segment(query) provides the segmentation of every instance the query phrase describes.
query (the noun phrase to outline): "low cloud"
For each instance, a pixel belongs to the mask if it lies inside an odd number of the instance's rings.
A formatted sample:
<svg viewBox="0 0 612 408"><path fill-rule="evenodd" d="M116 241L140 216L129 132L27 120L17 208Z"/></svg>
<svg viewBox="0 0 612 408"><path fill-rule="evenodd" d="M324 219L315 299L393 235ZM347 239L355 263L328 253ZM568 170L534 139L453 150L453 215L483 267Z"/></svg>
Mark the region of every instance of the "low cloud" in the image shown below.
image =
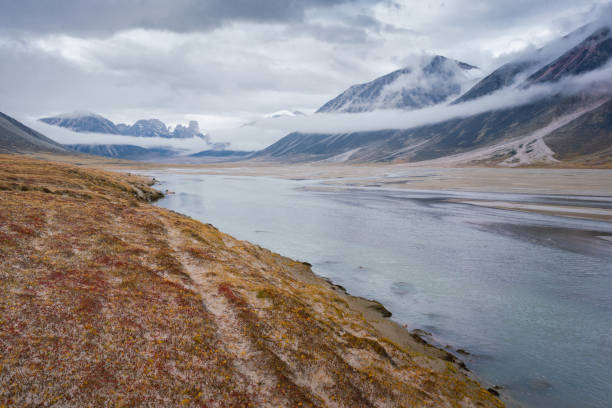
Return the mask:
<svg viewBox="0 0 612 408"><path fill-rule="evenodd" d="M355 0L237 0L233 1L221 0L120 0L52 0L0 0L0 26L4 29L23 30L32 32L53 33L62 32L104 34L137 28L143 28L181 32L204 31L235 21L268 22L293 22L303 20L306 12L314 8L328 8L344 3L355 3Z"/></svg>
<svg viewBox="0 0 612 408"><path fill-rule="evenodd" d="M189 154L211 149L211 144L202 138L196 137L181 139L153 137L140 137L94 133L87 133L75 132L65 128L49 125L34 119L23 119L23 123L61 144L102 144L133 145L147 148L158 147L172 148L183 154Z"/></svg>
<svg viewBox="0 0 612 408"><path fill-rule="evenodd" d="M567 95L574 95L586 91L590 96L599 94L603 97L609 97L612 93L612 64L608 63L605 67L580 76L570 77L557 83L532 86L524 90L518 87L508 88L476 100L455 105L439 105L413 111L387 110L362 113L344 114L318 114L310 116L286 117L258 121L250 132L277 130L286 133L294 131L305 133L344 133L390 129L406 129L440 122L452 119L470 116L489 111L504 109L526 104L547 97L560 94Z"/></svg>
<svg viewBox="0 0 612 408"><path fill-rule="evenodd" d="M363 113L321 114L262 118L249 125L207 129L212 143L225 143L227 149L249 151L260 150L272 144L291 132L314 133L345 133L391 129L406 129L474 115L489 111L511 108L555 95L574 95L582 93L609 98L612 93L612 62L602 68L583 75L568 78L557 83L532 86L526 89L516 87L504 89L476 100L455 105L438 105L413 111L383 110ZM77 133L67 129L49 125L31 118L24 118L22 122L62 144L111 144L134 145L144 147L170 147L187 154L211 149L211 145L201 138L179 139L152 138L92 133Z"/></svg>

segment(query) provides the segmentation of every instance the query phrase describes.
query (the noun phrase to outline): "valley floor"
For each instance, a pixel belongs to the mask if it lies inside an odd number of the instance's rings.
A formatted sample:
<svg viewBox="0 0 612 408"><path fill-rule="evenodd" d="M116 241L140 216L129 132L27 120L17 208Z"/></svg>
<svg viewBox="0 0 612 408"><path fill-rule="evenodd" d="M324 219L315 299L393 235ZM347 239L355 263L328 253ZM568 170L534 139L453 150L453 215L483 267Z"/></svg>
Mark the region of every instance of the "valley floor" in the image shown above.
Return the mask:
<svg viewBox="0 0 612 408"><path fill-rule="evenodd" d="M503 406L497 398L479 385L453 356L426 344L383 316L385 309L379 303L354 297L312 273L309 265L292 260L252 244L232 238L209 225L148 204L160 195L149 187L147 179L11 155L0 155L0 302L0 406L62 405L241 407L258 406L382 407L417 406L446 407Z"/></svg>

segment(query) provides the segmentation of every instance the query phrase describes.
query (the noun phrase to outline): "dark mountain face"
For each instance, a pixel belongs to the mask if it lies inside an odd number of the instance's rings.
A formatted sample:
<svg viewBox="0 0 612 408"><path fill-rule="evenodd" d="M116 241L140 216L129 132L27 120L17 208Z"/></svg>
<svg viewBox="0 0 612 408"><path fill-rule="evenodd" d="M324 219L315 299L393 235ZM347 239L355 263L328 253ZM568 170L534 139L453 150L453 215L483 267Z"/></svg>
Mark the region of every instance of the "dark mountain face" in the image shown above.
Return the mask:
<svg viewBox="0 0 612 408"><path fill-rule="evenodd" d="M371 111L377 109L416 109L444 102L450 97L459 94L465 84L473 80L477 68L468 64L439 56L435 56L426 64L422 67L409 67L398 70L367 83L353 86L321 107L316 113L344 112L350 113Z"/></svg>
<svg viewBox="0 0 612 408"><path fill-rule="evenodd" d="M199 125L197 121L190 121L188 126L186 127L182 125L177 125L173 133L172 132L172 137L179 138L188 138L198 136L202 137L200 131Z"/></svg>
<svg viewBox="0 0 612 408"><path fill-rule="evenodd" d="M612 52L612 41L609 28L603 28L596 31L582 42L568 51L552 62L546 65L530 76L527 80L526 86L539 83L555 82L569 75L577 75L600 68L608 61Z"/></svg>
<svg viewBox="0 0 612 408"><path fill-rule="evenodd" d="M126 126L123 131L123 134L135 136L150 137L170 137L167 126L161 121L157 119L150 119L146 120L139 120L131 126Z"/></svg>
<svg viewBox="0 0 612 408"><path fill-rule="evenodd" d="M454 104L470 101L493 93L496 91L514 84L518 76L527 72L534 67L538 63L535 61L520 61L518 62L511 62L504 65L480 81L464 94L453 102L451 103Z"/></svg>
<svg viewBox="0 0 612 408"><path fill-rule="evenodd" d="M132 145L98 145L75 144L66 146L70 149L81 153L107 157L131 160L153 160L175 156L178 152L174 149L161 147L148 148Z"/></svg>
<svg viewBox="0 0 612 408"><path fill-rule="evenodd" d="M253 154L253 151L245 151L223 150L206 150L197 153L191 154L190 157L229 157L244 158Z"/></svg>
<svg viewBox="0 0 612 408"><path fill-rule="evenodd" d="M0 153L7 153L45 152L66 153L70 151L54 141L26 126L20 122L0 112Z"/></svg>
<svg viewBox="0 0 612 408"><path fill-rule="evenodd" d="M179 125L171 132L162 121L155 119L139 120L132 125L122 124L115 124L111 121L101 116L93 114L71 115L62 115L55 117L42 118L40 121L52 125L67 128L76 132L98 133L124 135L128 136L145 137L180 138L184 138L199 137L207 139L206 135L202 134L197 121L191 121L188 126Z"/></svg>
<svg viewBox="0 0 612 408"><path fill-rule="evenodd" d="M482 113L464 118L403 130L387 130L338 134L310 134L292 133L254 156L264 160L302 162L332 159L338 159L356 162L410 162L435 159L472 150L479 147L490 145L506 140L526 135L547 125L558 117L572 112L588 103L582 98L577 97L551 98L512 108Z"/></svg>
<svg viewBox="0 0 612 408"><path fill-rule="evenodd" d="M85 114L83 115L77 115L71 116L69 115L53 117L41 118L40 121L52 125L67 128L77 132L86 132L112 134L120 134L120 132L112 121L98 115L90 114Z"/></svg>
<svg viewBox="0 0 612 408"><path fill-rule="evenodd" d="M545 57L537 54L542 50L532 56L534 59L510 62L497 69L479 82L463 95L452 103L455 104L470 101L489 94L506 87L516 84L520 77L530 75L521 86L526 87L536 83L555 82L568 75L577 75L600 68L609 60L612 43L608 28L603 28L596 31L587 38L550 63L541 60ZM582 27L564 38L578 35L586 29Z"/></svg>

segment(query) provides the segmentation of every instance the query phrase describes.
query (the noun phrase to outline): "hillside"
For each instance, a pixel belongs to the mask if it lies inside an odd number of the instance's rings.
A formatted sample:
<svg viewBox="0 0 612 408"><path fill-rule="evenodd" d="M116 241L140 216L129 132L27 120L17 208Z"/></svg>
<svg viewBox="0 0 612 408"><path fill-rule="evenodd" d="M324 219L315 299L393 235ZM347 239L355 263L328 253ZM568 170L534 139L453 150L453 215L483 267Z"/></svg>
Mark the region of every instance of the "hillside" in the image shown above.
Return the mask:
<svg viewBox="0 0 612 408"><path fill-rule="evenodd" d="M609 81L604 74L612 49L612 41L609 28L601 28L564 52L558 52L551 61L515 61L508 63L491 73L454 101L452 105L474 101L511 87L516 94L536 85L547 91L524 104L500 108L412 128L342 133L321 133L317 134L291 133L254 156L259 161L297 162L321 161L336 162L421 162L437 160L437 164L517 165L590 165L607 167L611 165L612 131L610 122L599 117L597 131L589 120L589 112L612 98ZM572 81L579 83L582 76L604 68L598 74L602 79L579 88L572 88ZM552 85L562 80L568 81L566 86ZM595 140L586 139L595 132L597 136ZM561 128L562 136L551 134ZM503 93L491 97L504 98Z"/></svg>
<svg viewBox="0 0 612 408"><path fill-rule="evenodd" d="M148 204L160 194L148 187L145 179L12 156L0 156L0 290L0 385L0 405L122 406L293 407L503 406L499 400L474 382L449 353L431 347L384 317L382 304L351 296L312 273L309 266L223 234L214 227Z"/></svg>
<svg viewBox="0 0 612 408"><path fill-rule="evenodd" d="M586 164L591 165L595 165L608 162L612 156L612 100L608 102L552 132L544 138L545 143L555 152L555 157L560 160L572 161L577 160L582 161Z"/></svg>
<svg viewBox="0 0 612 408"><path fill-rule="evenodd" d="M0 112L0 153L10 153L19 152L23 153L30 152L52 152L57 153L68 152L68 149L43 135L24 125L15 119Z"/></svg>
<svg viewBox="0 0 612 408"><path fill-rule="evenodd" d="M576 97L548 98L533 103L512 108L486 112L480 114L410 129L388 130L339 134L310 134L294 133L289 135L255 155L255 159L265 161L294 162L324 161L337 162L419 162L472 152L478 149L490 149L492 153L503 148L508 141L528 139L531 135L538 139L555 130L556 125L562 126L564 118L593 109L602 103L600 98ZM598 153L605 157L604 151L610 147L609 136L612 132L609 123L602 121L600 131L604 135L591 154ZM494 164L510 158L517 152L507 148L501 156L492 155L488 157L487 164ZM575 122L571 135L567 132L564 140L570 140L583 132L583 126L589 126L588 121ZM600 165L610 164L609 156ZM541 157L534 157L533 161L538 162ZM569 148L578 146L569 143ZM542 131L548 132L537 136Z"/></svg>

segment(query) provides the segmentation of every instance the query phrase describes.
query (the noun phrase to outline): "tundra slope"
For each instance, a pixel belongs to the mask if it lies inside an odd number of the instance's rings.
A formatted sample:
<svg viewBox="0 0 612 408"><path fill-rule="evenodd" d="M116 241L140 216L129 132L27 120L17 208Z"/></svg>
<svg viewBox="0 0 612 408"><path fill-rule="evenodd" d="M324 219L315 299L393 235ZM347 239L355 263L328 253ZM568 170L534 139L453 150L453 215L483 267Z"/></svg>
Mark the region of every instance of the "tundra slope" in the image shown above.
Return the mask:
<svg viewBox="0 0 612 408"><path fill-rule="evenodd" d="M385 309L378 303L353 297L313 274L309 266L221 233L216 228L146 203L160 195L142 179L10 155L0 158L0 305L0 405L59 405L63 406L124 405L218 407L278 406L355 407L500 407L504 404L470 377L450 354L422 343L378 312Z"/></svg>

